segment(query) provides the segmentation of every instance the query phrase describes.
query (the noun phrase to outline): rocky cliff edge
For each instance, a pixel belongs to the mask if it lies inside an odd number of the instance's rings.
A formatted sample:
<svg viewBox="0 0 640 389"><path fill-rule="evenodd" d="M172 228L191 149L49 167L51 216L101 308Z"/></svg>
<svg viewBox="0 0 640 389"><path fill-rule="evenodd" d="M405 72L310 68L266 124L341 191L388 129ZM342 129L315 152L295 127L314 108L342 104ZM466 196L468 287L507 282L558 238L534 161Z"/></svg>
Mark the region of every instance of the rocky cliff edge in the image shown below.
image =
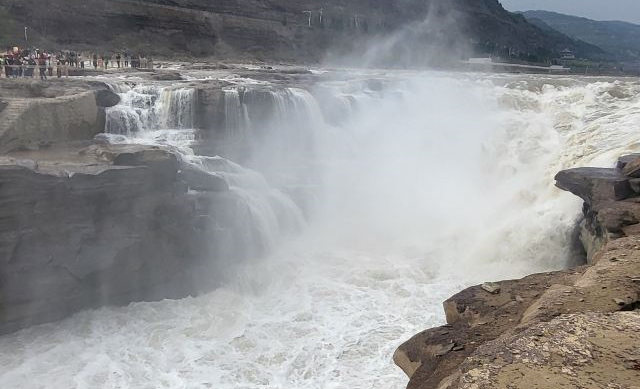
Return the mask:
<svg viewBox="0 0 640 389"><path fill-rule="evenodd" d="M410 378L408 389L492 389L621 388L639 388L640 379L640 234L640 155L629 155L620 158L615 169L581 168L562 171L556 176L557 186L582 198L584 203L580 238L588 255L588 264L570 270L532 275L523 279L490 283L468 288L443 303L448 325L423 331L399 347L394 356L394 361Z"/></svg>

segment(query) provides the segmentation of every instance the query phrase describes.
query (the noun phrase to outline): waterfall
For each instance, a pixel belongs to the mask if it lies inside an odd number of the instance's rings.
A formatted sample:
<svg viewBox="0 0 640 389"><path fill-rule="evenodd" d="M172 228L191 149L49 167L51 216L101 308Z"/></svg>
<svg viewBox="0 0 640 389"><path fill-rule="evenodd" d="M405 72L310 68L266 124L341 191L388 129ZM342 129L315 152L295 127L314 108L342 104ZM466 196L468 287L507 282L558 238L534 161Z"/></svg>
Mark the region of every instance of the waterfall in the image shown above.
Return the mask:
<svg viewBox="0 0 640 389"><path fill-rule="evenodd" d="M325 121L318 103L309 91L299 88L281 88L273 86L260 86L254 87L240 86L224 90L225 134L227 140L235 142L235 146L241 148L242 164L258 170L272 182L281 187L289 187L298 185L309 178L312 168L308 165L313 162L319 133L327 130Z"/></svg>
<svg viewBox="0 0 640 389"><path fill-rule="evenodd" d="M160 93L157 88L142 86L138 86L131 88L126 87L126 85L116 84L111 86L111 89L118 93L121 99L118 105L106 109L106 125L105 132L109 134L116 134L129 136L133 136L138 133L153 127L154 116L153 109Z"/></svg>
<svg viewBox="0 0 640 389"><path fill-rule="evenodd" d="M225 127L225 134L227 138L231 140L238 139L243 139L247 136L246 131L250 126L250 122L246 106L241 102L239 90L234 88L235 89L224 89Z"/></svg>
<svg viewBox="0 0 640 389"><path fill-rule="evenodd" d="M162 128L183 129L193 128L194 124L195 110L195 90L191 88L182 88L178 89L162 89L156 110L158 117L158 123Z"/></svg>
<svg viewBox="0 0 640 389"><path fill-rule="evenodd" d="M168 147L177 152L181 163L210 174L224 178L236 200L234 212L237 216L238 223L243 226L238 229L242 236L236 237L241 243L243 250L251 256L257 256L274 250L282 237L300 231L305 222L302 213L296 204L280 190L273 188L261 174L222 157L210 157L195 155L192 146L195 141L197 129L193 129L196 106L196 94L194 88L165 88L153 85L138 85L132 88L120 85L110 87L119 93L121 101L117 106L108 109L105 131L108 135L119 135L124 137L109 137L110 142L121 143L138 143L160 145ZM247 108L240 102L240 92L236 89L224 90L227 137L244 137L249 123Z"/></svg>
<svg viewBox="0 0 640 389"><path fill-rule="evenodd" d="M253 137L260 136L276 136L280 133L290 138L300 138L300 134L324 122L320 109L316 100L308 91L298 88L269 89L265 90L257 89L248 89L244 87L224 89L225 135L230 139L244 138L249 135Z"/></svg>
<svg viewBox="0 0 640 389"><path fill-rule="evenodd" d="M106 110L106 133L133 136L141 132L150 131L176 129L192 129L194 125L195 111L195 90L191 88L165 88L151 85L138 85L132 88L125 85L117 84L110 87L121 96L121 103Z"/></svg>

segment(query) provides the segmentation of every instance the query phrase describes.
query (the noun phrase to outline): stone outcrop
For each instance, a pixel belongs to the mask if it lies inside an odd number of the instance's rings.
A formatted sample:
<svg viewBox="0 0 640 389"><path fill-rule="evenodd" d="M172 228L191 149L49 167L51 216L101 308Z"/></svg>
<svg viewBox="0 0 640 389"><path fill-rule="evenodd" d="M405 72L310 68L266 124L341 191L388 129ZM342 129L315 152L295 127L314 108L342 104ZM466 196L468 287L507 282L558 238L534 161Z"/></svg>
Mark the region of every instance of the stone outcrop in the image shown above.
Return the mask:
<svg viewBox="0 0 640 389"><path fill-rule="evenodd" d="M640 161L637 155L628 155L620 158L615 168L610 169L594 168L585 168L571 169L561 172L556 176L557 186L580 197L585 201L583 209L584 220L580 224L581 229L580 238L587 252L589 262L599 250L607 241L628 235L634 235L638 233L638 223L640 223L640 188L635 177L640 169Z"/></svg>
<svg viewBox="0 0 640 389"><path fill-rule="evenodd" d="M104 130L105 112L103 108L113 106L119 102L119 97L108 89L106 85L99 83L74 82L69 80L45 83L28 80L14 80L0 79L0 98L6 107L0 111L0 154L15 150L35 149L69 141L89 139Z"/></svg>
<svg viewBox="0 0 640 389"><path fill-rule="evenodd" d="M37 151L13 153L0 159L0 334L26 326L62 318L81 309L104 305L182 297L211 289L219 279L220 261L243 257L242 242L232 243L242 227L235 211L238 203L222 179L212 176L204 180L188 166L183 165L170 151L155 147L128 145L83 144Z"/></svg>
<svg viewBox="0 0 640 389"><path fill-rule="evenodd" d="M598 168L577 168L560 172L556 177L558 187L564 190L569 191L582 198L586 203L591 204L598 202L612 200L616 201L625 199L629 197L634 193L629 183L629 178L616 169Z"/></svg>
<svg viewBox="0 0 640 389"><path fill-rule="evenodd" d="M585 202L581 238L589 255L589 264L565 271L531 275L523 279L476 286L461 292L443 303L448 325L422 332L399 347L394 356L394 361L410 378L408 389L432 389L556 388L560 387L591 388L600 387L633 388L640 376L639 329L640 317L640 200L630 184L640 162L638 155L621 157L616 169L581 168L561 172L556 176L558 186L583 198Z"/></svg>

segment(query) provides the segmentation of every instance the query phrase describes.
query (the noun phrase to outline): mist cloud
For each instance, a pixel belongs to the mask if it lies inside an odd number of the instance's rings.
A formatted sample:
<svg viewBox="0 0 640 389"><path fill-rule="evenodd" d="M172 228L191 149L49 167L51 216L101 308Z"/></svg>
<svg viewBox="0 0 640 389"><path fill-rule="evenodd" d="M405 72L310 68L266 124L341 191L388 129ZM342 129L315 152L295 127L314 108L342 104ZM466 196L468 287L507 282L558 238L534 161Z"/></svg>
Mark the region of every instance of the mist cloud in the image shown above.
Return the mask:
<svg viewBox="0 0 640 389"><path fill-rule="evenodd" d="M337 51L330 53L327 58L326 63L361 67L396 67L409 68L429 66L451 63L469 55L470 51L469 39L464 31L464 26L466 22L466 15L455 7L451 2L444 0L435 0L430 2L426 16L422 19L407 24L390 33L382 33L363 41L356 42L348 53Z"/></svg>

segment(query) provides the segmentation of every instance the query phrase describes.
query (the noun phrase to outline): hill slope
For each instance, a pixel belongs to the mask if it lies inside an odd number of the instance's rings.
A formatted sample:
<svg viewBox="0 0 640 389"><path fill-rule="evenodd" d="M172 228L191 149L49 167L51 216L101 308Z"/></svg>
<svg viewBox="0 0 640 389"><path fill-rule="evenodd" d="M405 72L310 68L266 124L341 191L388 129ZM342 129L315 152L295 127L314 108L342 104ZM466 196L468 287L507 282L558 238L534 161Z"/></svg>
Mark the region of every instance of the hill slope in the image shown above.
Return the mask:
<svg viewBox="0 0 640 389"><path fill-rule="evenodd" d="M0 11L3 22L0 28L0 45L24 44L23 26L29 26L30 45L63 49L144 51L155 55L274 60L319 61L329 52L337 54L357 52L369 44L395 34L397 39L393 44L404 54L426 52L425 47L436 47L441 56L445 48L457 47L456 55L494 54L511 50L541 58L551 58L560 50L569 47L586 56L593 55L599 49L575 41L561 34L551 34L527 22L523 17L505 11L497 0L325 0L320 7L315 0L54 0L43 7L41 0L3 0ZM397 35L398 30L410 33Z"/></svg>
<svg viewBox="0 0 640 389"><path fill-rule="evenodd" d="M640 25L630 23L615 21L599 21L551 12L543 11L528 11L523 13L529 22L537 25L542 28L546 25L573 38L585 41L598 46L618 60L640 60Z"/></svg>

